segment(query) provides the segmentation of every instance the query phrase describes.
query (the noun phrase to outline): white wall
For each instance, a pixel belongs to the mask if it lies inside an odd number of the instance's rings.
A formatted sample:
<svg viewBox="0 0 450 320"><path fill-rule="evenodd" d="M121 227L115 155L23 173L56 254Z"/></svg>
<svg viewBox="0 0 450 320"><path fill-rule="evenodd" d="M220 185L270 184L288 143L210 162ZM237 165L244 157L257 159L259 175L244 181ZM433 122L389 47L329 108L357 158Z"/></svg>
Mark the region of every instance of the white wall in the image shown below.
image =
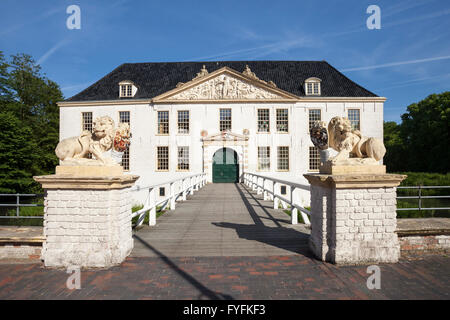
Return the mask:
<svg viewBox="0 0 450 320"><path fill-rule="evenodd" d="M201 130L207 130L209 135L219 133L219 108L232 108L232 133L242 134L244 129L250 129L248 154L249 165L248 172L257 172L257 146L271 146L271 170L261 174L306 184L303 174L308 172L309 162L309 146L313 146L308 134L309 108L321 109L322 120L328 122L333 116L347 116L347 109L360 109L362 135L383 138L383 102L377 102L304 102L296 103L248 103L201 104L147 105L127 105L87 106L80 107L66 106L60 108L60 139L79 135L81 131L82 112L93 112L93 118L107 115L113 118L117 124L119 120L119 111L130 111L131 130L133 135L130 151L130 173L141 176L136 185L142 186L153 185L202 171L202 151ZM290 146L290 172L280 172L276 170L277 160L277 146ZM177 146L190 146L190 172L181 172L176 170L177 162ZM169 172L156 172L156 148L158 146L169 146ZM270 108L270 133L257 133L257 108ZM289 133L276 133L276 108L289 108ZM177 110L190 110L190 135L185 135L177 133ZM158 110L169 110L169 135L157 135L157 114ZM142 203L145 199L145 190L137 193L135 201Z"/></svg>

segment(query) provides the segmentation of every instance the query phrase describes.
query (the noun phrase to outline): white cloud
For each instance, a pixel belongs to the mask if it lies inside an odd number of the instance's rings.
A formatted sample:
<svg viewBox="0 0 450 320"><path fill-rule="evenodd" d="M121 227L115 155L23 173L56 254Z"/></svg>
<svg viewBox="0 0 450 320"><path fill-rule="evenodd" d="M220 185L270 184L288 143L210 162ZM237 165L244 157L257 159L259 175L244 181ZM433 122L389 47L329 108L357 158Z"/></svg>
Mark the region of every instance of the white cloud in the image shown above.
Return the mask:
<svg viewBox="0 0 450 320"><path fill-rule="evenodd" d="M450 59L450 55L448 56L435 57L429 58L412 60L389 63L376 65L366 66L351 68L346 68L339 70L343 72L355 71L366 70L382 68L397 66L404 65L420 63L427 62L443 60Z"/></svg>

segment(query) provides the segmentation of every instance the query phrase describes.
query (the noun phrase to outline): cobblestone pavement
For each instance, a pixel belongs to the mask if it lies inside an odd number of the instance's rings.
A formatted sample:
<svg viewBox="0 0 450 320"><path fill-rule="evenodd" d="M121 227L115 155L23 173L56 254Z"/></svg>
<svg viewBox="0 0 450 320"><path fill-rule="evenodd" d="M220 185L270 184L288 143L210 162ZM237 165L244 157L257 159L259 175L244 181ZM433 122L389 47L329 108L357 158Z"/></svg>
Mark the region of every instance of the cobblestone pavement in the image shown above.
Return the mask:
<svg viewBox="0 0 450 320"><path fill-rule="evenodd" d="M106 270L81 270L81 290L70 290L66 288L66 281L69 275L63 269L44 269L42 264L6 264L0 265L0 299L278 299L449 299L450 289L450 262L448 257L441 255L429 255L411 260L403 260L396 264L381 264L381 289L369 290L365 284L370 274L366 273L367 266L338 266L318 261L306 254L296 255L261 257L141 257L129 258L119 266Z"/></svg>

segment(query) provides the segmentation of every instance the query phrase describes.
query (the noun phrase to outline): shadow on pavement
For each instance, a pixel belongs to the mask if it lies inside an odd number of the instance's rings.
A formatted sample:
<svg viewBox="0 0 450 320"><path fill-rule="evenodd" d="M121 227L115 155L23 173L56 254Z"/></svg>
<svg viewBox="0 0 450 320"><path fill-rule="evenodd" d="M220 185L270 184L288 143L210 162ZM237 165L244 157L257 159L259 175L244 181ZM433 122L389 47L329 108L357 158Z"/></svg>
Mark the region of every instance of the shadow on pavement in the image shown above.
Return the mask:
<svg viewBox="0 0 450 320"><path fill-rule="evenodd" d="M137 235L136 234L132 237L140 242L149 249L151 250L167 264L170 268L176 272L198 290L201 293L197 296L197 300L201 300L204 296L208 299L215 300L233 300L232 296L215 292L206 287L201 283L193 277L181 269L170 259L166 256Z"/></svg>

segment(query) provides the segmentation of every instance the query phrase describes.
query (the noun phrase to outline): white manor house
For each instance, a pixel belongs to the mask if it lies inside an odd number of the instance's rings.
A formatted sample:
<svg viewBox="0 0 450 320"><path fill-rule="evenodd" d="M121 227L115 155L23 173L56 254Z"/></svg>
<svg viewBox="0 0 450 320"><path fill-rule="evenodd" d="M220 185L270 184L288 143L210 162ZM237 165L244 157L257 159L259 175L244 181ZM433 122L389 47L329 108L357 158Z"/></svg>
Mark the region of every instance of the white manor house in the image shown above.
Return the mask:
<svg viewBox="0 0 450 320"><path fill-rule="evenodd" d="M318 171L320 157L309 136L309 126L316 120L328 121L335 116L344 116L349 118L353 126L361 131L363 135L383 139L383 106L385 99L374 94L349 79L325 61L220 61L212 62L125 63L80 93L60 103L60 139L81 135L81 130L91 130L93 121L97 117L108 115L117 123L129 122L132 134L132 144L124 155L122 165L127 172L141 176L136 185L143 187L157 184L197 173L206 172L209 182L237 182L244 171L256 173L286 180L307 183L302 174ZM145 201L145 191L136 194L135 203ZM162 197L168 192L162 185L159 192Z"/></svg>

